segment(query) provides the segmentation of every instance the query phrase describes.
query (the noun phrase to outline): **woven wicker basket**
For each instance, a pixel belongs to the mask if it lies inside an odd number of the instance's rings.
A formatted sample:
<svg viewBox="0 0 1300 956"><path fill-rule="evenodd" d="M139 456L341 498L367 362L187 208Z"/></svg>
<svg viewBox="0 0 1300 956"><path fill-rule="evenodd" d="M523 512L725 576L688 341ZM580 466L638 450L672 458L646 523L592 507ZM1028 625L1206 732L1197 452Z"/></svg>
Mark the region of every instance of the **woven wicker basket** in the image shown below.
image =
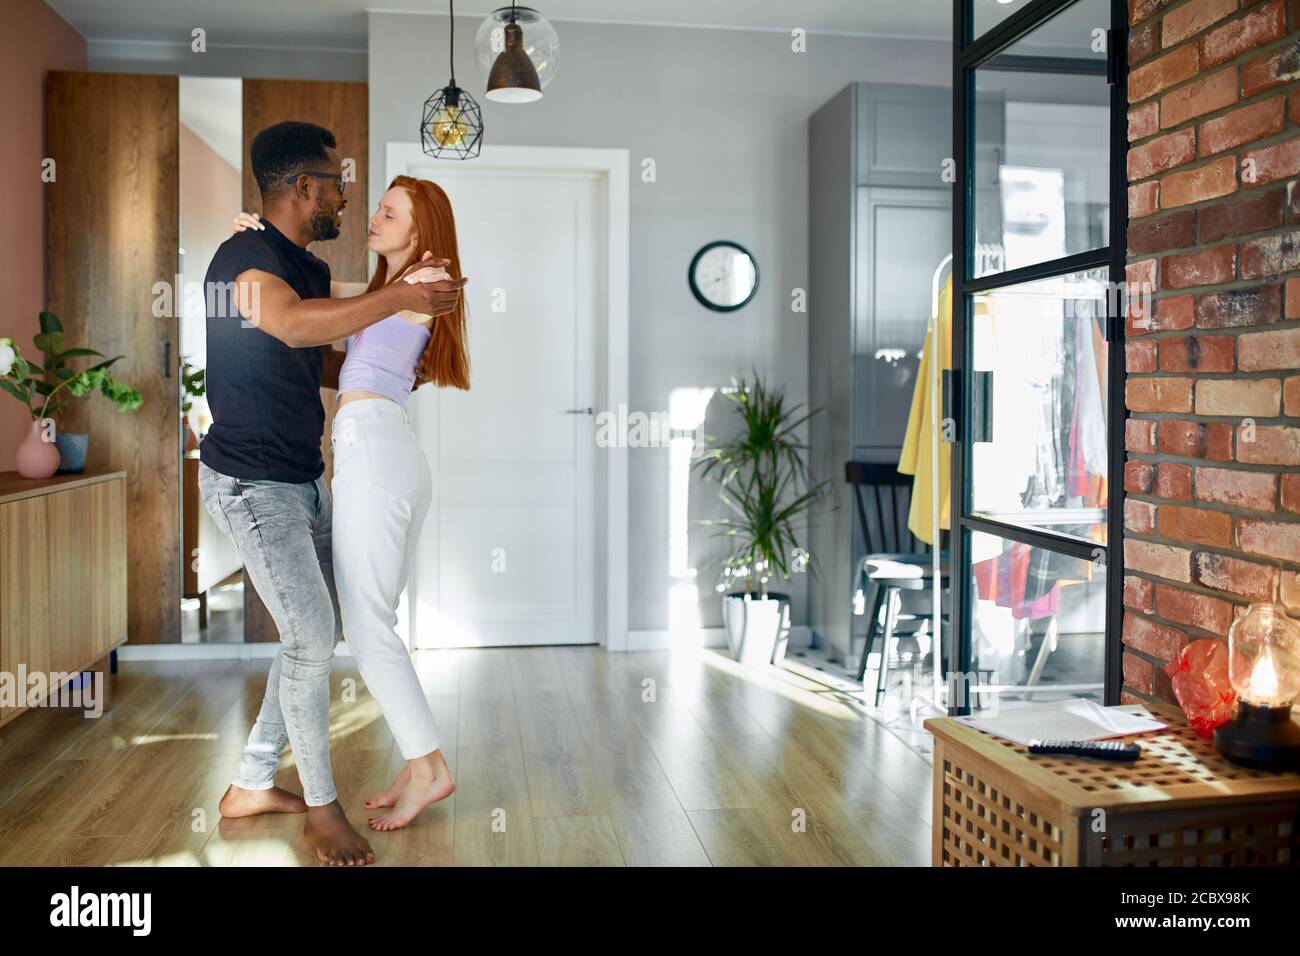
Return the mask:
<svg viewBox="0 0 1300 956"><path fill-rule="evenodd" d="M1206 741L1188 727L1178 709L1148 707L1170 726L1165 730L1123 738L1141 743L1147 752L1130 764L1066 757L1032 757L1023 746L967 726L949 717L924 722L935 738L932 864L943 866L1296 866L1300 851L1300 774L1256 771L1229 763Z"/></svg>

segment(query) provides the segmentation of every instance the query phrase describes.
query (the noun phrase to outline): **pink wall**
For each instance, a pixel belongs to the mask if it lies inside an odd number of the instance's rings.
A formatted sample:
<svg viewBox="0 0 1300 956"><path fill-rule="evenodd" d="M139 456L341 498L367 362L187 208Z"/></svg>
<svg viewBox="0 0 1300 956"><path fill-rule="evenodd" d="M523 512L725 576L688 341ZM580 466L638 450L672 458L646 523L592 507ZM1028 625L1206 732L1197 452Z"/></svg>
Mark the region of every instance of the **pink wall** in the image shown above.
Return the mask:
<svg viewBox="0 0 1300 956"><path fill-rule="evenodd" d="M181 248L185 250L183 269L185 292L180 327L180 350L194 366L206 368L206 319L202 306L188 295L193 283L201 287L208 267L219 245L232 235L232 220L242 205L242 182L240 172L230 165L187 126L183 122L179 128L179 207Z"/></svg>
<svg viewBox="0 0 1300 956"><path fill-rule="evenodd" d="M87 65L86 40L41 0L6 0L4 26L0 33L0 116L4 116L4 130L0 140L0 273L0 337L13 337L27 358L33 353L31 338L38 330L38 314L45 302L45 200L41 169L44 152L44 78L47 70L85 70ZM14 469L14 452L29 419L17 401L0 392L0 472Z"/></svg>

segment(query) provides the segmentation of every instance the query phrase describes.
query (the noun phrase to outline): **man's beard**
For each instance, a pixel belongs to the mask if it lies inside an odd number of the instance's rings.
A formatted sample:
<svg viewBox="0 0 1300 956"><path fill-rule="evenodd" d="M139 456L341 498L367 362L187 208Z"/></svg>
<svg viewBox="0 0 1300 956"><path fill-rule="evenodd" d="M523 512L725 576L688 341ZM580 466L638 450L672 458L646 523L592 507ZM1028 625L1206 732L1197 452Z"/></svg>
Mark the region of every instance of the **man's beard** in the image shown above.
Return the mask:
<svg viewBox="0 0 1300 956"><path fill-rule="evenodd" d="M331 240L340 236L340 229L336 223L337 213L333 211L328 211L317 208L313 213L310 224L311 232L311 241Z"/></svg>

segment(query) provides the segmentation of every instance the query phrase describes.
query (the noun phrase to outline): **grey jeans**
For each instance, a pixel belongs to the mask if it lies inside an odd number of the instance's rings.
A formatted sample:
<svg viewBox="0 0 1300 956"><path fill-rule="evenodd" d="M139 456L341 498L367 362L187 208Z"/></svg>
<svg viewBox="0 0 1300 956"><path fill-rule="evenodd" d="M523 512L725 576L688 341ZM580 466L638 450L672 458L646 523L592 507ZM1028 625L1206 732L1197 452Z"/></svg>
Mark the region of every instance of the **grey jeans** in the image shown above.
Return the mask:
<svg viewBox="0 0 1300 956"><path fill-rule="evenodd" d="M279 629L280 645L269 672L261 709L243 752L234 784L245 789L270 789L286 742L292 745L305 801L309 806L327 805L336 799L329 749L329 710L331 661L342 632L332 561L332 508L328 486L322 478L302 483L232 478L199 462L199 487L205 508L221 530L234 541L248 575Z"/></svg>

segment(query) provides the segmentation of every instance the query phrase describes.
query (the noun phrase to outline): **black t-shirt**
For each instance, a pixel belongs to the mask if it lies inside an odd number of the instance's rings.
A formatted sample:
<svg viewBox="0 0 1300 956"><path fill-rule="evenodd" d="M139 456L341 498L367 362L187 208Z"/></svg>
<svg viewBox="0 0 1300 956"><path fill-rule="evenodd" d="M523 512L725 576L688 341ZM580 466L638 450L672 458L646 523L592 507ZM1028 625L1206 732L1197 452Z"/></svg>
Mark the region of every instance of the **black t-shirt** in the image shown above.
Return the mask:
<svg viewBox="0 0 1300 956"><path fill-rule="evenodd" d="M262 270L283 279L302 299L330 297L330 266L284 236L275 226L263 219L265 231L250 229L233 235L218 247L205 278L207 356L206 398L214 420L200 445L200 458L208 466L231 477L299 483L313 481L324 472L320 449L325 417L319 391L322 360L320 347L292 348L241 318L234 297L236 277L248 269Z"/></svg>

